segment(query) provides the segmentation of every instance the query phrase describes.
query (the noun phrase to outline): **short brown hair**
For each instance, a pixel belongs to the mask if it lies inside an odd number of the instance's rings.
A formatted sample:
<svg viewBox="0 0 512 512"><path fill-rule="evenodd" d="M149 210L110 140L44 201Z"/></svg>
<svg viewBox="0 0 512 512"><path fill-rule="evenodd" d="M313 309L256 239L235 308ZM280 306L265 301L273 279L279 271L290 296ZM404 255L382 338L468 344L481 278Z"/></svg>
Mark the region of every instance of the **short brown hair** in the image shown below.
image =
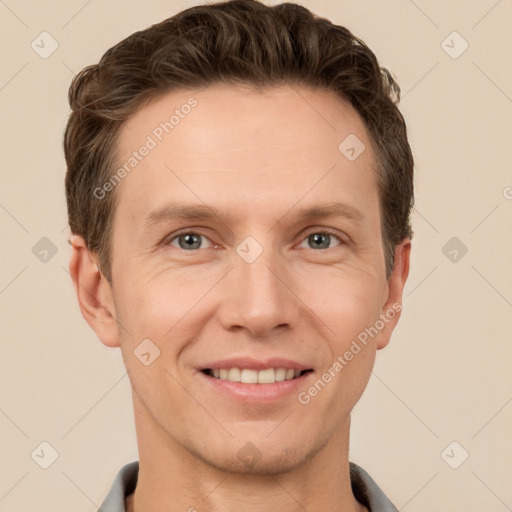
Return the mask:
<svg viewBox="0 0 512 512"><path fill-rule="evenodd" d="M305 8L293 3L284 3L271 7L254 0L231 0L220 3L195 6L148 28L134 33L108 50L97 64L88 66L73 78L69 91L70 114L64 134L64 147L67 169L65 182L69 223L72 233L83 236L88 248L98 256L102 273L111 282L111 247L113 218L118 194L114 191L99 201L93 191L110 179L115 167L117 136L122 123L151 100L175 89L184 87L197 88L214 84L238 84L259 87L291 83L315 89L326 89L349 101L366 124L376 156L384 252L387 276L392 272L395 246L411 235L410 214L413 203L413 158L408 141L405 122L397 106L400 96L399 86L388 71L380 66L373 52L347 29L315 15Z"/></svg>

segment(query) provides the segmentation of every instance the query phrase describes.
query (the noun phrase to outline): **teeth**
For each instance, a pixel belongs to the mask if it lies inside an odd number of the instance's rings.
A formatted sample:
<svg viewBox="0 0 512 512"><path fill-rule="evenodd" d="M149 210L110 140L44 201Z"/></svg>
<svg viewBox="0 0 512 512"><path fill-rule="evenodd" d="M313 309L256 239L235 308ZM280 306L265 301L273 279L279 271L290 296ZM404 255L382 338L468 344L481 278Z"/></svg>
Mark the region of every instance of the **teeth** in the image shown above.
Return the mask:
<svg viewBox="0 0 512 512"><path fill-rule="evenodd" d="M227 379L228 380L234 382L240 382L241 378L241 373L239 368L232 368L228 370Z"/></svg>
<svg viewBox="0 0 512 512"><path fill-rule="evenodd" d="M275 381L277 382L284 381L286 377L286 369L282 368L279 368L275 370Z"/></svg>
<svg viewBox="0 0 512 512"><path fill-rule="evenodd" d="M273 383L276 381L275 374L275 370L273 369L267 369L265 370L259 371L257 375L257 382L263 384L269 383Z"/></svg>
<svg viewBox="0 0 512 512"><path fill-rule="evenodd" d="M233 382L252 383L257 383L258 381L258 373L260 373L256 370L248 369L244 369L241 371L241 375L239 372L240 378L237 380L232 380ZM229 377L230 376L228 373L228 380L230 380ZM231 369L230 372L231 374Z"/></svg>
<svg viewBox="0 0 512 512"><path fill-rule="evenodd" d="M209 373L220 380L227 380L232 382L251 383L269 384L299 377L302 371L298 370L281 368L270 368L259 371L251 369L242 369L235 367L234 368L224 369L214 369Z"/></svg>

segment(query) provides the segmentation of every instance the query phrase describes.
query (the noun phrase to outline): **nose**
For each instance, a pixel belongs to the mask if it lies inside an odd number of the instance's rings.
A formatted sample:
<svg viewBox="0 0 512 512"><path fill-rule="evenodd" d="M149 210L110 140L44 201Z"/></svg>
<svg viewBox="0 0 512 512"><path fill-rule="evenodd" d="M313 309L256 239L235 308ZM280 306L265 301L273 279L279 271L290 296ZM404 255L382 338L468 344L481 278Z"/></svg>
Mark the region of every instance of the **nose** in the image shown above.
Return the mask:
<svg viewBox="0 0 512 512"><path fill-rule="evenodd" d="M225 280L222 292L222 301L218 311L222 326L228 330L245 330L251 337L264 337L270 335L276 329L289 329L297 324L300 314L301 302L293 292L293 275L282 260L270 249L266 249L254 262L248 262L237 254L234 255L234 267Z"/></svg>

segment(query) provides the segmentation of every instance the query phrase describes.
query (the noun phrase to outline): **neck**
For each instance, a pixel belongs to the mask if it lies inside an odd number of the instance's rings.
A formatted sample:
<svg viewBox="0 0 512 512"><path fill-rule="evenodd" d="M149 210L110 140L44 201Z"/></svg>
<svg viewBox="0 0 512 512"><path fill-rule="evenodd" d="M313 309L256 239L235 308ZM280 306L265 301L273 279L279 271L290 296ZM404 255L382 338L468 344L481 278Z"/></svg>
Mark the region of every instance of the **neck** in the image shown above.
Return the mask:
<svg viewBox="0 0 512 512"><path fill-rule="evenodd" d="M283 512L318 512L327 510L349 512L368 512L355 498L351 490L348 456L350 417L334 433L327 444L308 457L296 458L297 464L289 470L257 473L238 472L216 466L192 453L186 447L156 425L149 414L143 412L140 403L136 405L134 396L136 426L139 450L139 473L135 492L126 499L126 512L172 512L177 511L200 512L206 511L213 512L259 512L263 510L279 510Z"/></svg>

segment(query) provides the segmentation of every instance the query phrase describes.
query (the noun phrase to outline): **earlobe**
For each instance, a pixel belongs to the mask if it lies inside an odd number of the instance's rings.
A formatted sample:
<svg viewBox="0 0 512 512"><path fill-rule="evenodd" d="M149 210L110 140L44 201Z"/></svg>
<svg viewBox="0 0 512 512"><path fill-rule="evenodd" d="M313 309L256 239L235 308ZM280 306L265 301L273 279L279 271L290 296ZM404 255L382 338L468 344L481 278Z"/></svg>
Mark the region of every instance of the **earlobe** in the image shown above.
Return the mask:
<svg viewBox="0 0 512 512"><path fill-rule="evenodd" d="M96 333L102 343L110 347L120 347L119 336L115 314L115 309L111 287L100 271L95 255L90 252L81 236L73 235L70 240L72 248L72 253L69 266L69 270L72 278L82 315L87 322Z"/></svg>
<svg viewBox="0 0 512 512"><path fill-rule="evenodd" d="M388 282L387 287L388 293L382 308L381 316L384 326L377 338L377 349L383 349L389 342L391 335L399 320L402 308L402 300L403 290L408 277L409 271L411 244L410 239L404 239L395 249L395 253L393 270Z"/></svg>

